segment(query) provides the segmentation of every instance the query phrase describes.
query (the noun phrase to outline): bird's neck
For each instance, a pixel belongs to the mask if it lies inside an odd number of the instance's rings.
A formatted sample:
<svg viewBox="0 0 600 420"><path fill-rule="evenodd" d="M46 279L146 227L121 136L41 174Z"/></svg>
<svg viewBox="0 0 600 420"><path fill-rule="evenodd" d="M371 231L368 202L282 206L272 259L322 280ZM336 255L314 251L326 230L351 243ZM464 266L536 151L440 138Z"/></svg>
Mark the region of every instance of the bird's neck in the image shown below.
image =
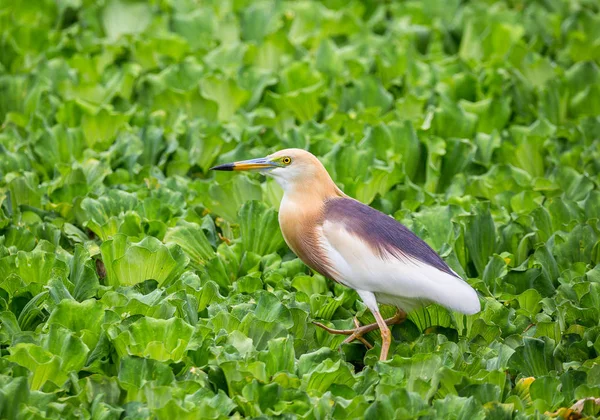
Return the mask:
<svg viewBox="0 0 600 420"><path fill-rule="evenodd" d="M298 182L281 185L284 191L284 201L297 203L312 207L318 207L329 199L339 197L347 197L337 186L326 171L324 173L303 182Z"/></svg>
<svg viewBox="0 0 600 420"><path fill-rule="evenodd" d="M284 194L279 211L279 223L284 239L292 251L307 265L324 275L331 277L328 273L327 269L322 266L322 262L326 258L320 253L318 232L319 226L323 221L325 203L330 199L346 196L334 183L324 169L326 177L316 180L309 178L305 182L283 185Z"/></svg>

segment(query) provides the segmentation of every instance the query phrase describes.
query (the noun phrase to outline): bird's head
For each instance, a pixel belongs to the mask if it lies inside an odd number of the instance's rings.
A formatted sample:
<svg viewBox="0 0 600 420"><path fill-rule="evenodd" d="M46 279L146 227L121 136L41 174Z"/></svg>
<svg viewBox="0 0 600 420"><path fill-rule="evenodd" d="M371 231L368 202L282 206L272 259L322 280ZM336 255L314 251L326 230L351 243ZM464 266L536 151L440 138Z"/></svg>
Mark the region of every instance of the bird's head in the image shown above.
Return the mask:
<svg viewBox="0 0 600 420"><path fill-rule="evenodd" d="M223 164L210 168L211 170L234 171L256 171L272 177L287 191L292 189L300 184L306 186L312 183L318 183L323 182L323 177L330 180L329 175L319 160L309 152L301 149L290 148L278 151L266 157Z"/></svg>

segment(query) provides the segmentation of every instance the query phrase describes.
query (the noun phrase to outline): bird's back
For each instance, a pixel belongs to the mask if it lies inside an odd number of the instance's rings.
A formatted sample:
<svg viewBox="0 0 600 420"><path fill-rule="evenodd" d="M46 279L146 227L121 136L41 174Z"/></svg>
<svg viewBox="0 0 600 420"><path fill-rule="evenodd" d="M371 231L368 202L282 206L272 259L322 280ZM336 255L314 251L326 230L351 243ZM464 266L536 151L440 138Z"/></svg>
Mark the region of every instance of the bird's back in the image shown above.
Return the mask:
<svg viewBox="0 0 600 420"><path fill-rule="evenodd" d="M331 199L325 203L324 214L324 220L334 221L343 224L348 231L361 239L383 258L388 254L392 255L398 258L410 258L418 260L452 276L459 277L431 247L407 228L393 218L356 200L348 198Z"/></svg>
<svg viewBox="0 0 600 420"><path fill-rule="evenodd" d="M319 241L331 272L336 274L339 281L354 289L374 293L380 303L392 304L408 311L429 302L435 302L460 312L470 314L480 312L480 303L477 294L471 286L461 278L422 240L394 219L355 200L344 198L335 198L325 203Z"/></svg>

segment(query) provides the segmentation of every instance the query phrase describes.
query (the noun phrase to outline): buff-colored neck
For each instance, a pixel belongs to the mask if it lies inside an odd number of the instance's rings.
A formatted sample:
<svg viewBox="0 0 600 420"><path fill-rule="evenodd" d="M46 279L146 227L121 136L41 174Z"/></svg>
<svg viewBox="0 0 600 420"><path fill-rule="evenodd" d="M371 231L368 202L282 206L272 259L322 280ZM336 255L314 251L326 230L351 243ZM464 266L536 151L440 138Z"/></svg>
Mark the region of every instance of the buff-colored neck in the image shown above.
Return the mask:
<svg viewBox="0 0 600 420"><path fill-rule="evenodd" d="M284 199L306 205L314 205L318 206L330 198L341 197L347 196L338 188L329 175L325 168L320 165L314 169L312 173L308 176L300 181L294 182L285 182L281 183L284 190Z"/></svg>

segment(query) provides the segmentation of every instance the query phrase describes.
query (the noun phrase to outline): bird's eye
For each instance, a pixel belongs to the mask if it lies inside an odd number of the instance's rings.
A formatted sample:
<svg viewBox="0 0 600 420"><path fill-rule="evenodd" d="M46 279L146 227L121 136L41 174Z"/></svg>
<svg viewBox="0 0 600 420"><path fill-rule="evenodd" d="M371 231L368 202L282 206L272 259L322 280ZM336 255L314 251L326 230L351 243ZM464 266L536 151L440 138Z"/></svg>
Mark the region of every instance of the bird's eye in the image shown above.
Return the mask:
<svg viewBox="0 0 600 420"><path fill-rule="evenodd" d="M291 162L292 161L290 157L283 157L282 159L282 163L287 164L285 165L289 165Z"/></svg>

